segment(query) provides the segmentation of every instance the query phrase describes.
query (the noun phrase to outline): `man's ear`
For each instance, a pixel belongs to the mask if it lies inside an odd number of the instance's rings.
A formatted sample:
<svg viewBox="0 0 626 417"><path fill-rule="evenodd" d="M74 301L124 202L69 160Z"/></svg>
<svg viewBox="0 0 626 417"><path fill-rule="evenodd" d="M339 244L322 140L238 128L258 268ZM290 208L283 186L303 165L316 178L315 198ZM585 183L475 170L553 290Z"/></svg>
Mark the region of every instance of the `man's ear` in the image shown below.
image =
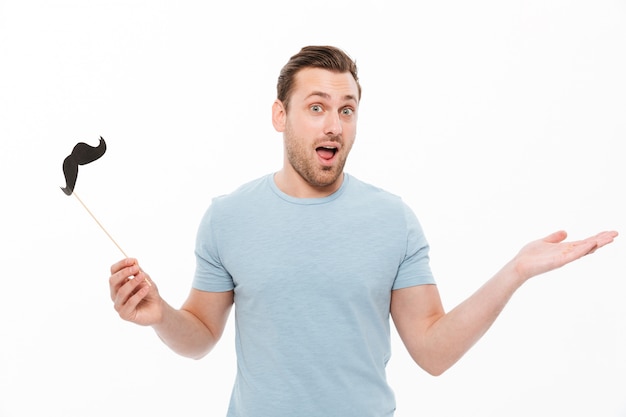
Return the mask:
<svg viewBox="0 0 626 417"><path fill-rule="evenodd" d="M286 117L286 110L281 100L276 99L273 104L272 109L272 123L276 131L281 132L285 131Z"/></svg>

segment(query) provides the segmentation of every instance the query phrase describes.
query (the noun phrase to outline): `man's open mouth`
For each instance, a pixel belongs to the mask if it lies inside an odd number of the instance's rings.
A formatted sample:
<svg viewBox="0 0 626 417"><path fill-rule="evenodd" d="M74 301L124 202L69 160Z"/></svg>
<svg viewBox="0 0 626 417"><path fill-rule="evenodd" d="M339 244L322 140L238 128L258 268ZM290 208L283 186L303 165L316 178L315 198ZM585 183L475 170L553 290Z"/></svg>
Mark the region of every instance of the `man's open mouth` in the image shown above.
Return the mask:
<svg viewBox="0 0 626 417"><path fill-rule="evenodd" d="M321 146L315 149L318 155L322 158L326 160L329 160L333 158L337 151L337 147L327 146Z"/></svg>

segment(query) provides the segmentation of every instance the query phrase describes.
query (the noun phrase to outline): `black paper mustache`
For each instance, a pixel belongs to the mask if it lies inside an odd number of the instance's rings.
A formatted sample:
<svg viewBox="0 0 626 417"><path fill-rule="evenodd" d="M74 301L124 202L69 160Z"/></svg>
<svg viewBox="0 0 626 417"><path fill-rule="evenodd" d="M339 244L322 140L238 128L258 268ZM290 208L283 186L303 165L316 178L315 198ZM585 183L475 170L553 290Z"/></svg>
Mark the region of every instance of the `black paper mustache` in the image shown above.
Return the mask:
<svg viewBox="0 0 626 417"><path fill-rule="evenodd" d="M68 196L72 194L76 183L78 172L78 166L90 163L100 158L106 151L106 144L103 138L100 136L100 141L98 146L94 147L82 142L77 143L74 147L70 155L66 157L63 163L63 170L66 182L66 187L61 187L62 191Z"/></svg>

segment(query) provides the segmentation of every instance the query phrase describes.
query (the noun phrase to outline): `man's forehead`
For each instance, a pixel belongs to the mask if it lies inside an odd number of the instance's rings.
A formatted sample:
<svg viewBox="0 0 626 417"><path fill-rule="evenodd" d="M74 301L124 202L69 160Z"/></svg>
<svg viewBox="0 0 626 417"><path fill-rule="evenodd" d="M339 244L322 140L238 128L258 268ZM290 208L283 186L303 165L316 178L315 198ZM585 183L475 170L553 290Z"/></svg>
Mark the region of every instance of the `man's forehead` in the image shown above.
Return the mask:
<svg viewBox="0 0 626 417"><path fill-rule="evenodd" d="M350 72L337 72L319 68L306 68L301 70L296 74L295 79L294 91L305 98L316 96L327 99L339 98L345 100L353 100L358 102L358 87L354 78Z"/></svg>

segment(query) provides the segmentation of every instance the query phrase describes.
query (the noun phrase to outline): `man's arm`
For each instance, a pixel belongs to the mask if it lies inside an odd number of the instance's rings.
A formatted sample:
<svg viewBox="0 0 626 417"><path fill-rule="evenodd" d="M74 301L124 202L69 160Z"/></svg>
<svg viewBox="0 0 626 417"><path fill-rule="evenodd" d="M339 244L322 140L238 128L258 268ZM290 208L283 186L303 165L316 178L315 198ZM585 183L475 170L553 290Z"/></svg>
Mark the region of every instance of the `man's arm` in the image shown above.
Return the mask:
<svg viewBox="0 0 626 417"><path fill-rule="evenodd" d="M152 280L139 266L135 259L125 259L111 266L111 276L109 280L111 295L115 309L122 319L142 325L151 325L163 342L180 355L196 359L203 357L214 347L222 334L233 303L233 291L221 292L206 292L192 289L186 301L179 310L172 307L162 299L155 284L147 285Z"/></svg>
<svg viewBox="0 0 626 417"><path fill-rule="evenodd" d="M493 277L471 296L448 313L444 311L436 285L416 286L392 291L391 313L398 332L410 355L421 368L434 375L439 375L456 363L484 334L493 323L516 290L531 277L553 270L582 257L611 242L617 236L617 232L604 232L590 238L573 242L563 242L567 235L562 230L540 240L529 243Z"/></svg>

